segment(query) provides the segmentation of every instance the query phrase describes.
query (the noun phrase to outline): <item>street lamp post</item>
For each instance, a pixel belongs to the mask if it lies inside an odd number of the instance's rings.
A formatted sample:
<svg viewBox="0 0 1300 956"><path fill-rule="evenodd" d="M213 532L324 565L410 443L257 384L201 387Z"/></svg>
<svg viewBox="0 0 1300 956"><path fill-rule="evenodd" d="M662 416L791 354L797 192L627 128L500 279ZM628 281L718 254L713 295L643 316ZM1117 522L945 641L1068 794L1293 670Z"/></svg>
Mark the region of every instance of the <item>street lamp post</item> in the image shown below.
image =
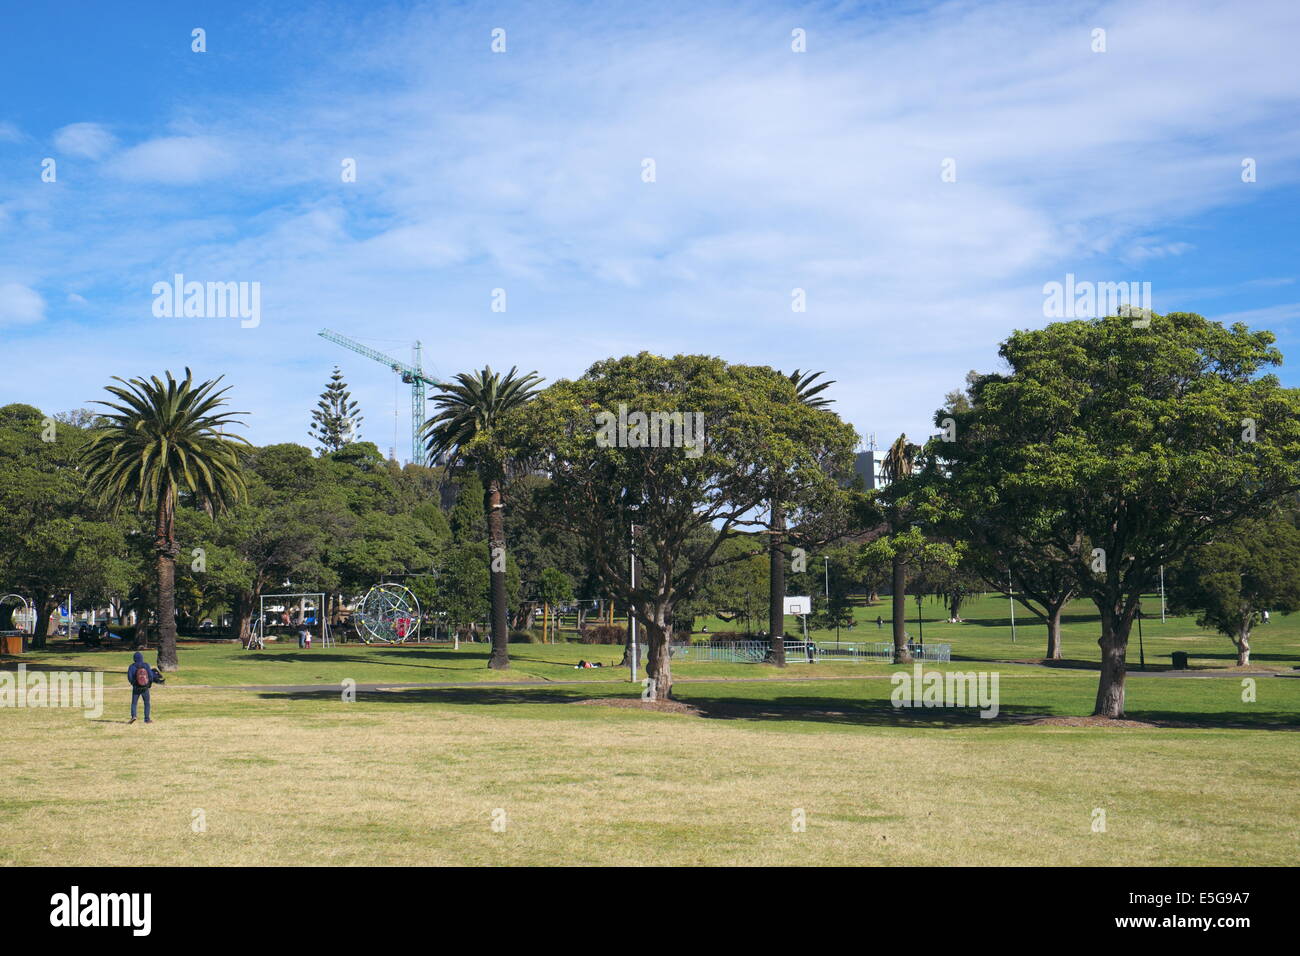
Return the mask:
<svg viewBox="0 0 1300 956"><path fill-rule="evenodd" d="M628 613L631 654L630 658L631 680L634 684L638 679L639 649L637 643L637 637L636 622L633 610L633 603L629 602ZM636 525L632 523L629 540L631 590L635 592L636 582L636 562L635 543Z"/></svg>
<svg viewBox="0 0 1300 956"><path fill-rule="evenodd" d="M1161 620L1163 624L1166 620L1166 598L1164 574L1164 566L1163 563L1160 567L1161 608Z"/></svg>
<svg viewBox="0 0 1300 956"><path fill-rule="evenodd" d="M1142 629L1142 619L1143 615L1140 600L1136 614L1139 633L1140 666L1143 671L1146 671Z"/></svg>
<svg viewBox="0 0 1300 956"><path fill-rule="evenodd" d="M1009 588L1008 592L1011 623L1011 637L1012 643L1016 643L1016 631L1014 605L1014 584L1010 569L1008 571L1008 578Z"/></svg>

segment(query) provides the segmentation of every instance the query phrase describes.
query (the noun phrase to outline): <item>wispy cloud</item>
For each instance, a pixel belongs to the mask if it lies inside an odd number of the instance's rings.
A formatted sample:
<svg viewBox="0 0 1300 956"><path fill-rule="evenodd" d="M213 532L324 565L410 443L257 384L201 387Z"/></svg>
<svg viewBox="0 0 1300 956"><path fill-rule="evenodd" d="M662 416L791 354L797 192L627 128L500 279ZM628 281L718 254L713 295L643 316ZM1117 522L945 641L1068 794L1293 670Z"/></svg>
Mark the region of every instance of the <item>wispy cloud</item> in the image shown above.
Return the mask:
<svg viewBox="0 0 1300 956"><path fill-rule="evenodd" d="M176 185L196 184L228 173L235 168L234 159L223 145L214 138L201 136L172 136L151 140L129 148L116 157L110 165L110 173L122 179Z"/></svg>
<svg viewBox="0 0 1300 956"><path fill-rule="evenodd" d="M98 123L80 122L61 127L54 135L54 145L59 151L73 156L91 159L99 159L110 151L115 143L115 138L108 129Z"/></svg>
<svg viewBox="0 0 1300 956"><path fill-rule="evenodd" d="M1290 43L1300 31L1300 8L1284 0L1256 5L1246 17L1230 3L1105 3L1080 13L1024 0L943 3L859 16L837 6L657 7L654 14L568 8L390 8L336 36L317 25L309 36L320 47L255 94L237 97L220 83L160 114L113 126L125 143L68 190L14 189L8 225L0 217L0 257L48 290L75 288L95 303L58 316L76 324L94 375L124 342L147 334L155 366L201 353L257 402L256 440L302 439L303 419L330 363L343 360L362 402L383 410L394 401L388 374L311 337L317 328L423 343L441 369L522 364L553 377L576 374L603 355L638 350L712 352L734 360L830 370L843 413L864 431L924 433L932 410L968 369L993 367L999 338L1041 320L1041 284L1070 272L1096 279L1141 279L1158 268L1192 268L1214 254L1181 227L1189 218L1243 206L1300 184L1300 139ZM151 318L148 289L178 271L198 280L261 281L264 319L260 328ZM1261 157L1259 182L1241 182L1242 157ZM489 28L507 27L509 52L491 54ZM808 52L790 50L792 28L808 30ZM1091 51L1091 30L1106 28L1108 52ZM507 290L508 311L490 311L493 289ZM357 182L342 181L343 160L356 160ZM791 311L793 289L805 291L807 312ZM644 160L654 160L655 182L643 181ZM940 178L950 158L956 181ZM447 40L430 56L430 37Z"/></svg>
<svg viewBox="0 0 1300 956"><path fill-rule="evenodd" d="M45 301L39 293L27 286L17 283L0 283L0 326L21 325L39 322L45 318Z"/></svg>

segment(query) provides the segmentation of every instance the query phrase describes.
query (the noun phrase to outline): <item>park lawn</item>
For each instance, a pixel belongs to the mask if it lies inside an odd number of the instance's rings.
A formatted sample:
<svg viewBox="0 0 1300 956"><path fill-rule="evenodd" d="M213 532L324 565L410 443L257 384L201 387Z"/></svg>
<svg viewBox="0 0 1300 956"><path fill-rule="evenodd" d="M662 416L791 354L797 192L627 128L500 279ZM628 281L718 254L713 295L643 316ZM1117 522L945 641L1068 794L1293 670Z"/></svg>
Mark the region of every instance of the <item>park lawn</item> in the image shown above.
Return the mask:
<svg viewBox="0 0 1300 956"><path fill-rule="evenodd" d="M1046 652L1046 627L1016 604L1016 641L1011 640L1009 605L1005 597L992 594L969 598L960 609L965 623L949 625L943 603L936 598L927 598L922 605L923 628L917 626L917 603L909 596L906 630L915 642L923 630L925 643L950 643L954 660L1040 660ZM1188 652L1190 668L1236 667L1236 650L1227 636L1197 627L1194 616L1173 617L1161 623L1159 594L1145 596L1141 646L1136 625L1131 634L1127 657L1132 668L1138 665L1142 648L1150 668L1169 668L1173 651ZM1300 615L1273 614L1268 624L1257 626L1252 635L1251 670L1287 670L1300 666ZM1066 662L1094 664L1100 661L1098 613L1092 601L1078 600L1067 605L1062 615L1062 648ZM886 595L880 604L868 606L860 598L853 608L856 627L839 629L839 638L846 642L891 641L892 613L890 599ZM697 627L707 626L711 632L738 630L741 624L711 617L697 619ZM835 642L835 629L810 629L809 636L817 642ZM787 633L799 632L798 618L786 618ZM874 624L878 616L884 620L881 629Z"/></svg>
<svg viewBox="0 0 1300 956"><path fill-rule="evenodd" d="M1087 714L1096 682L1086 673L1000 667L1001 718L983 721L967 712L891 709L888 680L679 683L676 695L703 717L580 704L580 698L637 696L630 686L474 687L366 693L346 704L334 688L290 693L170 685L155 692L156 723L125 725L129 689L109 682L105 714L90 720L69 709L5 710L0 750L7 772L0 781L0 863L29 865L438 864L1099 864L1296 864L1300 792L1297 727L1300 679L1260 678L1257 703L1242 703L1239 679L1135 677L1128 684L1131 719L1178 720L1191 726L1149 728L1031 725L1029 714ZM1106 832L1093 832L1097 810L1105 811ZM802 812L806 832L791 828Z"/></svg>
<svg viewBox="0 0 1300 956"><path fill-rule="evenodd" d="M488 647L484 643L429 647L346 644L300 651L293 641L271 642L264 651L247 651L232 643L181 644L181 671L168 680L178 685L336 684L347 678L363 683L525 682L619 679L622 672L607 670L622 658L620 646L567 643L510 645L511 667L505 671L487 670ZM966 667L979 662L1038 661L1045 650L1045 626L1029 623L1023 611L1017 613L1017 641L1012 643L1005 598L976 596L963 607L964 624L942 621L943 606L934 600L924 603L926 641L951 644L954 664ZM1236 653L1227 637L1200 629L1190 617L1158 621L1158 595L1147 605L1157 616L1144 620L1141 646L1134 631L1128 654L1130 669L1137 670L1144 649L1148 670L1168 670L1172 651L1188 652L1191 670L1234 669ZM1274 615L1271 622L1255 629L1250 671L1289 672L1300 666L1300 615ZM1062 617L1064 658L1053 667L1095 672L1099 658L1097 614L1089 602L1073 602ZM55 642L50 651L24 655L28 667L90 668L124 672L130 661L131 649L92 651ZM674 660L674 678L765 677L782 676L772 668L758 665ZM859 626L839 634L845 642L889 641L889 608L887 604L854 607ZM849 676L889 673L892 665L836 663L823 659L811 668L792 655L788 675ZM814 631L811 636L821 644L834 644L835 631ZM572 666L580 659L602 662L606 668L577 670ZM702 619L715 634L729 625L715 619ZM18 659L8 658L0 666L12 668ZM877 614L886 620L880 630L874 623ZM908 633L919 633L912 618Z"/></svg>
<svg viewBox="0 0 1300 956"><path fill-rule="evenodd" d="M627 679L628 669L616 667L624 652L620 645L510 644L511 667L503 672L487 668L489 649L485 643L463 644L458 650L449 646L399 646L351 644L302 651L293 643L276 643L261 651L248 651L234 643L182 644L179 649L180 671L167 677L168 685L309 685L336 686L346 678L362 684L571 681L606 681ZM90 669L121 673L122 683L133 655L132 649L87 651L79 649L28 653L21 658L4 658L0 668L12 669L21 661L31 668ZM767 677L776 669L749 663L699 662L673 661L674 677ZM821 662L814 665L818 675L849 677L871 672L887 673L891 665ZM578 660L603 663L601 668L575 669ZM807 671L809 664L791 664L789 669L797 674Z"/></svg>

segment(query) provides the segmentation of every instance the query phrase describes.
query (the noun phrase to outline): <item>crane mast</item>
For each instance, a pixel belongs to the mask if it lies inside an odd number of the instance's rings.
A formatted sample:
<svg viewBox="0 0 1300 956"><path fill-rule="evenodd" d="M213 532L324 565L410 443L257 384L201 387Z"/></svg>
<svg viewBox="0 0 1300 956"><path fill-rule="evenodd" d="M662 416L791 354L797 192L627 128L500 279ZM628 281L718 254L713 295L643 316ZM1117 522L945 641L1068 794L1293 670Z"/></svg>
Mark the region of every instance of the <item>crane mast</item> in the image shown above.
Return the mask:
<svg viewBox="0 0 1300 956"><path fill-rule="evenodd" d="M426 385L441 385L439 380L426 374L422 368L422 346L418 340L413 344L413 364L408 364L329 329L323 329L317 334L325 339L387 366L400 377L402 382L411 386L411 434L412 438L411 463L423 465L427 462L421 432L425 419Z"/></svg>

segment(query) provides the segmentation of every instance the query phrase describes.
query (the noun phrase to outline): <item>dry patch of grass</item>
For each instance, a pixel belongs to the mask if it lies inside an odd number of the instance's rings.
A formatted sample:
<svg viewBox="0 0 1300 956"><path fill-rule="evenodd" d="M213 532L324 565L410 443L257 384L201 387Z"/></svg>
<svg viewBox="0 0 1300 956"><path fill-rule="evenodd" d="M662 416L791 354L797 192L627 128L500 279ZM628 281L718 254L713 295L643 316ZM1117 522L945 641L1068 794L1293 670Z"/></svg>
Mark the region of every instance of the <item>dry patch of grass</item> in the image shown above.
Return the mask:
<svg viewBox="0 0 1300 956"><path fill-rule="evenodd" d="M1292 734L1230 729L1100 731L1089 726L980 726L949 728L740 719L691 720L634 707L569 707L538 692L537 703L449 704L403 692L344 702L263 697L239 691L169 688L156 694L157 722L124 724L129 689L108 688L108 711L99 722L62 710L13 710L1 713L0 863L101 865L788 864L1295 864L1300 778ZM1095 808L1107 810L1108 832L1093 833ZM1223 813L1224 806L1250 806L1250 814Z"/></svg>

